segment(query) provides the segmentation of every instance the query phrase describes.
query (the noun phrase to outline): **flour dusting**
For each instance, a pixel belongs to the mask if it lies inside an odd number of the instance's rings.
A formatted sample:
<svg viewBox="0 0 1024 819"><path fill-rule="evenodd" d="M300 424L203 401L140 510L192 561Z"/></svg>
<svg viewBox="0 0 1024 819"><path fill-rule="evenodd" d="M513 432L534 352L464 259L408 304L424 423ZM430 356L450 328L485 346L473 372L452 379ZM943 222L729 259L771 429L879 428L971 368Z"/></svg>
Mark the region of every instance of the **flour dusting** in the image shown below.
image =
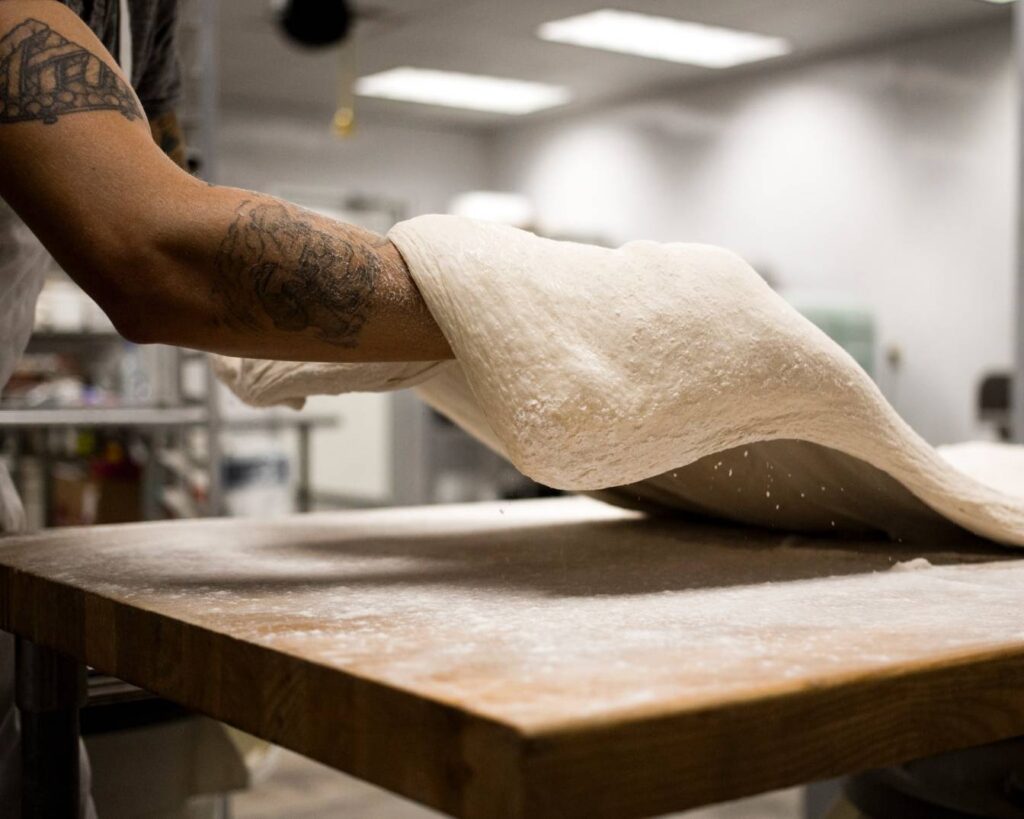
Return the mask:
<svg viewBox="0 0 1024 819"><path fill-rule="evenodd" d="M47 533L47 549L0 545L0 550L19 549L17 565L140 607L488 715L527 729L561 720L603 719L678 702L698 703L763 691L766 682L807 686L836 675L870 672L944 655L1024 644L1020 602L1024 593L1024 560L888 571L894 549L825 548L822 541L651 519L585 498L555 500L306 515L278 521L205 521L146 526L146 548L139 548L138 526L104 527L87 551L75 531ZM115 633L96 650L117 645Z"/></svg>

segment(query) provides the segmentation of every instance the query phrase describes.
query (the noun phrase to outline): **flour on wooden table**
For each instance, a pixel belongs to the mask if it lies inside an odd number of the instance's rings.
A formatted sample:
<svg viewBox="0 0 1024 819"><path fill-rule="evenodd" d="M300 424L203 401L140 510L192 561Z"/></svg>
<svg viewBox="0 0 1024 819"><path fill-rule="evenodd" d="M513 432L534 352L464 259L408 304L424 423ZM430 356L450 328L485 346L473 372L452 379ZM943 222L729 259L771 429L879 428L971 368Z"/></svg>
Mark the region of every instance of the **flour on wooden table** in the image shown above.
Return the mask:
<svg viewBox="0 0 1024 819"><path fill-rule="evenodd" d="M530 477L557 488L582 492L631 487L606 498L614 502L663 507L809 533L884 532L897 539L967 531L1008 544L1024 546L1024 494L981 480L951 465L907 426L850 356L775 294L746 262L728 251L705 245L632 242L616 250L544 239L508 227L443 216L424 216L399 224L389 232L458 360L424 369L427 365L343 365L219 362L230 386L251 403L298 402L309 393L416 386L424 399L499 452ZM742 451L781 468L770 477L744 468ZM706 473L709 458L723 470L713 486Z"/></svg>
<svg viewBox="0 0 1024 819"><path fill-rule="evenodd" d="M731 694L764 696L766 685L804 687L838 675L874 673L898 665L1024 644L1024 560L1003 560L1004 554L964 555L925 553L933 566L923 571L888 571L895 564L925 554L919 549L881 542L845 545L718 526L687 526L651 519L584 498L554 500L307 515L278 521L203 521L103 528L98 547L82 550L81 533L71 530L47 532L45 548L24 548L16 565L117 600L511 722L523 728L665 710L665 702L710 703ZM116 643L116 635L96 635L99 644ZM970 565L939 565L953 560L976 561Z"/></svg>

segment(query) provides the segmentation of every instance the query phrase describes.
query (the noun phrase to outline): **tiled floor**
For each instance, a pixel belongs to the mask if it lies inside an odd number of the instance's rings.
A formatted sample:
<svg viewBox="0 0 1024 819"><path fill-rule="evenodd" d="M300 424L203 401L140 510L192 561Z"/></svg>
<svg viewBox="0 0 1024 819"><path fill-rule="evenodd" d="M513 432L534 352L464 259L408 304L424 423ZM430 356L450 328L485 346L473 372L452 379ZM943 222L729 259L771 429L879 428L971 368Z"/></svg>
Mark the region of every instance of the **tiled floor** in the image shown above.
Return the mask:
<svg viewBox="0 0 1024 819"><path fill-rule="evenodd" d="M281 751L276 764L266 778L249 791L232 798L232 816L236 819L326 819L333 816L342 819L440 819L441 815L292 753ZM801 816L799 791L788 790L720 806L674 815L688 819L797 819Z"/></svg>

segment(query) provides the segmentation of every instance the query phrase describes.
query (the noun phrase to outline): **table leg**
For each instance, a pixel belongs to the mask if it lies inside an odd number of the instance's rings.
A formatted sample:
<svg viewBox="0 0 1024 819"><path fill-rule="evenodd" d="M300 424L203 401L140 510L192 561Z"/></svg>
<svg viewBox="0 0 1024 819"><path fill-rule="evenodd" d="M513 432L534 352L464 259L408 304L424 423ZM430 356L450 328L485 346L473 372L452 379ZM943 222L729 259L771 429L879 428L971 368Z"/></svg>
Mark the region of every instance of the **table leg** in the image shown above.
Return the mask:
<svg viewBox="0 0 1024 819"><path fill-rule="evenodd" d="M42 817L78 819L81 811L79 740L79 709L85 699L85 667L73 658L19 637L16 655L16 702L20 712L22 773L21 815L24 819Z"/></svg>

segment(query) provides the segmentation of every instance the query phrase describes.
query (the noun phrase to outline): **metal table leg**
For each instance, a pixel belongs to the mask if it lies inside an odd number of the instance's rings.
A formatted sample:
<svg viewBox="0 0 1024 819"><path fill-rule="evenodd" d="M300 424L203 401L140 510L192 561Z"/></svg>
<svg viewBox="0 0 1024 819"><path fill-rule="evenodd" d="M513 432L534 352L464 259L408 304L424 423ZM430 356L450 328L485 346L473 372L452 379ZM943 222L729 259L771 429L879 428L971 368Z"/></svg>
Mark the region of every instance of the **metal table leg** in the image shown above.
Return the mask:
<svg viewBox="0 0 1024 819"><path fill-rule="evenodd" d="M298 437L298 467L297 506L299 512L309 512L312 507L310 452L311 436L310 425L300 422L297 427Z"/></svg>
<svg viewBox="0 0 1024 819"><path fill-rule="evenodd" d="M16 702L20 712L22 773L21 813L22 819L45 817L79 819L81 812L79 741L79 708L84 704L86 692L86 669L77 660L19 637L17 644L16 663Z"/></svg>

